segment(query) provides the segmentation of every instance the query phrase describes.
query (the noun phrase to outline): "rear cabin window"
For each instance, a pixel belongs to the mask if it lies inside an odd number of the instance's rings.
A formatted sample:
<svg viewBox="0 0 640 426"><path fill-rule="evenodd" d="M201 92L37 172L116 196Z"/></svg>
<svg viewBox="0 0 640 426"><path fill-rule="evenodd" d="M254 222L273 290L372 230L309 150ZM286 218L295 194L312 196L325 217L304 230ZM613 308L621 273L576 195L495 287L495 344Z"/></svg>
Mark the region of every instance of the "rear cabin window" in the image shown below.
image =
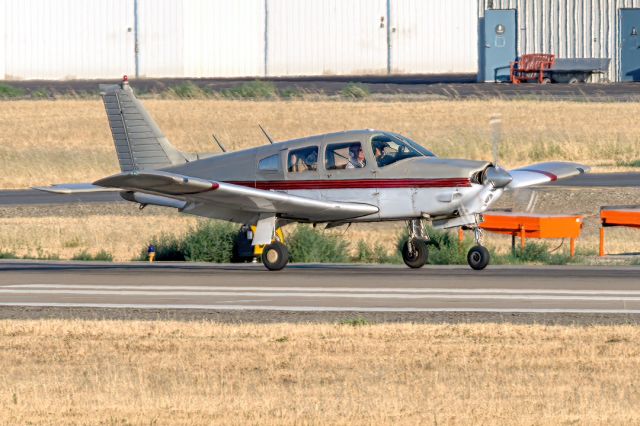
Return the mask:
<svg viewBox="0 0 640 426"><path fill-rule="evenodd" d="M258 168L261 171L280 171L280 165L279 154L274 154L259 161Z"/></svg>
<svg viewBox="0 0 640 426"><path fill-rule="evenodd" d="M308 147L290 151L288 155L288 169L289 173L301 173L309 171L317 171L318 153L318 146Z"/></svg>
<svg viewBox="0 0 640 426"><path fill-rule="evenodd" d="M346 169L351 169L362 168L366 166L366 161L361 142L352 142L350 143L344 143L328 145L326 149L325 166L327 170Z"/></svg>

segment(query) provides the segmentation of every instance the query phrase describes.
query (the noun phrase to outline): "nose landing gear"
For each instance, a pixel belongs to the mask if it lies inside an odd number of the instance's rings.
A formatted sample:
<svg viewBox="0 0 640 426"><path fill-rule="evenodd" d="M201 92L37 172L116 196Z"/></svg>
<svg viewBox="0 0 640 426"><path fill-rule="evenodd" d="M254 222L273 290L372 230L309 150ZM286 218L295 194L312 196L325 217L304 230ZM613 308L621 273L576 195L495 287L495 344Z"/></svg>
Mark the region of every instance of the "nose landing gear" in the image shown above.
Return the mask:
<svg viewBox="0 0 640 426"><path fill-rule="evenodd" d="M483 270L489 264L490 260L490 254L487 248L482 245L482 230L476 226L474 229L474 237L477 245L472 247L469 251L467 255L467 260L470 267L475 270Z"/></svg>

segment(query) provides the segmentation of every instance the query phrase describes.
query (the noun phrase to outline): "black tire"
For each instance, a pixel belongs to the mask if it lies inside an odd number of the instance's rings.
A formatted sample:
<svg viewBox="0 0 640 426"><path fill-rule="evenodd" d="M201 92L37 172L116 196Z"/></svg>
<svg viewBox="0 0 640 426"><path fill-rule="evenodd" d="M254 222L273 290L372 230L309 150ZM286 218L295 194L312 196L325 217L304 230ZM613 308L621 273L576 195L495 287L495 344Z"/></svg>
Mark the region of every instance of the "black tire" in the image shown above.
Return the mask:
<svg viewBox="0 0 640 426"><path fill-rule="evenodd" d="M468 263L471 268L475 270L481 270L485 268L489 264L490 260L490 254L488 250L483 246L478 245L471 248L468 253L467 258Z"/></svg>
<svg viewBox="0 0 640 426"><path fill-rule="evenodd" d="M428 259L428 246L424 241L420 240L413 240L412 243L413 249L411 253L409 247L409 241L405 241L402 248L402 257L405 264L411 268L420 268L426 264Z"/></svg>
<svg viewBox="0 0 640 426"><path fill-rule="evenodd" d="M283 269L289 261L289 254L287 249L285 245L279 242L274 242L274 243L266 245L263 250L261 257L263 263L266 268L272 271L277 271Z"/></svg>

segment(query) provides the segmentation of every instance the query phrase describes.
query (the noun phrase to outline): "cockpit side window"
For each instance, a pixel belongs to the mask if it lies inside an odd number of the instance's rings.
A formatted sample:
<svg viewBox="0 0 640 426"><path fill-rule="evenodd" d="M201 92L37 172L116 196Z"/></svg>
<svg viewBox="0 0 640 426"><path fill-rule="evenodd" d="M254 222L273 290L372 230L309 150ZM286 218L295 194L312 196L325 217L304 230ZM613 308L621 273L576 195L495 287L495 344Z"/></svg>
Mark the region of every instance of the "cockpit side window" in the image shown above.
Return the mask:
<svg viewBox="0 0 640 426"><path fill-rule="evenodd" d="M290 151L288 155L288 173L299 173L317 170L318 154L318 146L313 146L311 147L307 147Z"/></svg>
<svg viewBox="0 0 640 426"><path fill-rule="evenodd" d="M380 168L408 158L426 156L434 156L428 150L419 150L414 147L415 142L409 141L397 136L390 134L381 134L371 138L372 151L376 159L377 164Z"/></svg>
<svg viewBox="0 0 640 426"><path fill-rule="evenodd" d="M327 170L346 169L351 169L362 168L366 166L366 160L363 148L361 142L348 142L328 145L326 149L325 158L325 166Z"/></svg>
<svg viewBox="0 0 640 426"><path fill-rule="evenodd" d="M262 159L258 162L258 169L261 171L280 171L280 158L279 154L275 154Z"/></svg>

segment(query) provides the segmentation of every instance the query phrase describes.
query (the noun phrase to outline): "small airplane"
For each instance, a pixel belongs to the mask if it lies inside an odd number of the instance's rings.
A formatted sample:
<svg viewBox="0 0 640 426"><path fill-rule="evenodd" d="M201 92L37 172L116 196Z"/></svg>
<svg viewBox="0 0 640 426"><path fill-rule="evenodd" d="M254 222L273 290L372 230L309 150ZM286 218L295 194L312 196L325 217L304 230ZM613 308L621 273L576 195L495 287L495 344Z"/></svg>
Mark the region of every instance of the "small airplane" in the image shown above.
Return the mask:
<svg viewBox="0 0 640 426"><path fill-rule="evenodd" d="M56 185L39 189L60 193L118 190L123 199L145 206L152 205L176 208L183 213L256 226L252 245L265 245L261 258L267 270L281 270L289 262L288 250L278 237L277 229L293 222L319 224L331 227L360 222L405 221L410 235L402 250L403 261L411 268L418 268L427 263L429 238L423 223L429 222L437 229L464 227L474 230L476 245L468 251L468 264L475 270L485 269L490 260L489 252L482 244L481 222L483 213L507 191L586 173L590 168L581 164L565 162L545 162L508 171L491 162L439 158L419 144L400 134L372 129L337 132L275 143L270 144L245 150L203 156L181 152L171 144L134 94L126 76L120 84L100 85L102 95L122 173L100 179L92 184Z"/></svg>

